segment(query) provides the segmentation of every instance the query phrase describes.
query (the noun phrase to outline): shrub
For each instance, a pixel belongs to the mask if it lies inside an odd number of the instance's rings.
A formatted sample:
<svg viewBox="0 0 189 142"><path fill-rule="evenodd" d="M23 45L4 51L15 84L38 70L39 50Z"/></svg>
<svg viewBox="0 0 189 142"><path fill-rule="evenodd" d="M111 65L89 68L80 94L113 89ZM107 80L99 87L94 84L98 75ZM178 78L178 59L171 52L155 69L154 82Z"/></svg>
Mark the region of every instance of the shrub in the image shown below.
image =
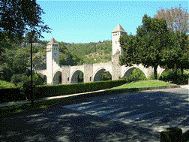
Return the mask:
<svg viewBox="0 0 189 142"><path fill-rule="evenodd" d="M183 76L179 70L177 74L177 80L176 78L173 70L167 70L169 71L164 71L159 78L159 79L167 82L170 81L177 84L187 84L188 82L189 74L185 73L184 72Z"/></svg>
<svg viewBox="0 0 189 142"><path fill-rule="evenodd" d="M16 86L21 82L23 82L29 80L28 76L24 74L14 74L11 78L11 82L15 84Z"/></svg>

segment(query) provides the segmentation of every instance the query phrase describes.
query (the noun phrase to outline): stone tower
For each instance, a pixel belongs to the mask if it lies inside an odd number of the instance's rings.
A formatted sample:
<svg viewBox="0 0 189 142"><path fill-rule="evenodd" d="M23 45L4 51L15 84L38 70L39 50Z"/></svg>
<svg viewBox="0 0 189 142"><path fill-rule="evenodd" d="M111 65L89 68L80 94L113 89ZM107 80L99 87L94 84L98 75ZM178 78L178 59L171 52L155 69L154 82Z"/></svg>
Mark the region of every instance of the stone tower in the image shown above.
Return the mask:
<svg viewBox="0 0 189 142"><path fill-rule="evenodd" d="M59 46L57 42L56 42L54 38L53 37L47 45L46 52L47 50L46 55L46 62L48 74L47 81L48 84L52 82L53 78L54 71L52 70L55 69L58 65L59 67Z"/></svg>
<svg viewBox="0 0 189 142"><path fill-rule="evenodd" d="M112 35L112 80L117 80L121 78L121 66L119 64L119 56L121 55L122 51L119 41L120 37L124 32L125 34L125 31L119 23L116 28L113 30Z"/></svg>
<svg viewBox="0 0 189 142"><path fill-rule="evenodd" d="M112 55L116 55L114 54L119 53L120 56L122 51L121 48L119 41L120 36L124 33L125 33L125 31L119 23L116 28L112 31Z"/></svg>

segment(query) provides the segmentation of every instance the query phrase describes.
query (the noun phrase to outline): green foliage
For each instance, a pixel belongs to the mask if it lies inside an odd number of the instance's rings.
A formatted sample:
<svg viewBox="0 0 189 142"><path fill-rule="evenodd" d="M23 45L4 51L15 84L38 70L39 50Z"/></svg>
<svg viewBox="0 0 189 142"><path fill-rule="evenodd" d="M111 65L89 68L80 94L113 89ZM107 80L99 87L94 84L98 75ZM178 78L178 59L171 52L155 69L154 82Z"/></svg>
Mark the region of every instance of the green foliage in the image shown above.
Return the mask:
<svg viewBox="0 0 189 142"><path fill-rule="evenodd" d="M162 59L162 51L166 46L168 44L168 40L167 33L169 32L165 19L151 18L146 15L145 14L142 20L142 25L137 28L137 32L136 36L130 35L124 34L126 35L121 36L120 41L121 46L123 49L123 54L120 58L120 62L122 65L125 64L130 66L134 64L138 64L141 63L146 67L152 66L154 69L154 75L156 79L157 77L157 69L158 65L161 65Z"/></svg>
<svg viewBox="0 0 189 142"><path fill-rule="evenodd" d="M120 63L121 65L132 66L134 64L141 63L140 57L139 55L141 54L138 54L137 44L138 42L136 36L130 35L129 35L126 33L124 34L120 37L120 44L123 50L123 52L121 56L120 57Z"/></svg>
<svg viewBox="0 0 189 142"><path fill-rule="evenodd" d="M136 68L130 73L132 74L130 74L128 79L131 81L145 80L147 80L147 79L145 75L140 69Z"/></svg>
<svg viewBox="0 0 189 142"><path fill-rule="evenodd" d="M73 65L71 66L79 64L81 61L81 60L76 54L75 56L73 55L72 54L68 49L68 44L64 43L65 42L60 42L59 45L59 52L60 50L59 57L59 64L62 65Z"/></svg>
<svg viewBox="0 0 189 142"><path fill-rule="evenodd" d="M163 62L162 64L165 68L172 69L176 67L177 68L185 69L189 68L189 54L188 35L185 34L187 33L178 33L170 32L169 35L169 44L163 52L162 56L163 58Z"/></svg>
<svg viewBox="0 0 189 142"><path fill-rule="evenodd" d="M69 84L52 85L48 85L38 86L35 88L36 90L35 98L49 97L54 96L70 94L85 92L94 91L109 88L115 87L116 86L121 85L127 82L127 80L125 79L119 79L121 80L107 81L102 81L87 83Z"/></svg>
<svg viewBox="0 0 189 142"><path fill-rule="evenodd" d="M81 61L76 63L80 64L87 63L91 63L106 62L111 60L111 56L110 56L112 49L112 45L111 41L102 41L104 42L92 43L94 42L82 44L81 43L75 44L66 44L68 50L74 57L78 57L80 60Z"/></svg>
<svg viewBox="0 0 189 142"><path fill-rule="evenodd" d="M78 76L78 83L83 83L84 81L83 74L84 76L83 72L80 72Z"/></svg>
<svg viewBox="0 0 189 142"><path fill-rule="evenodd" d="M180 69L178 72L177 76L177 80L175 80L175 74L174 70L170 69L168 70L163 72L159 78L159 79L164 81L169 82L169 81L177 84L188 84L189 74L189 73L184 73L182 76Z"/></svg>
<svg viewBox="0 0 189 142"><path fill-rule="evenodd" d="M29 80L28 76L25 74L14 74L11 78L11 82L15 84L17 86L20 82L24 82Z"/></svg>
<svg viewBox="0 0 189 142"><path fill-rule="evenodd" d="M4 52L3 55L3 60L4 64L3 65L3 80L10 81L13 74L23 74L26 70L28 66L28 61L29 55L28 55L21 51L23 50L6 50L5 54Z"/></svg>
<svg viewBox="0 0 189 142"><path fill-rule="evenodd" d="M41 15L45 13L43 11L40 6L40 5L37 4L36 1L14 0L9 0L8 2L6 1L0 1L1 9L1 29L0 34L1 39L3 39L6 37L7 37L12 40L20 40L22 39L25 32L30 30L32 31L36 31L40 37L42 32L47 32L49 31L49 27L47 25L43 25L44 23L41 18Z"/></svg>
<svg viewBox="0 0 189 142"><path fill-rule="evenodd" d="M35 73L33 73L33 76L32 76L34 84L37 85L41 85L45 82L45 78L42 78L39 74ZM31 80L31 74L29 77L29 80Z"/></svg>
<svg viewBox="0 0 189 142"><path fill-rule="evenodd" d="M101 73L100 78L101 81L112 80L112 74L111 76L110 72L107 72L105 71Z"/></svg>
<svg viewBox="0 0 189 142"><path fill-rule="evenodd" d="M5 88L14 88L15 86L15 84L13 83L2 80L0 80L0 89Z"/></svg>

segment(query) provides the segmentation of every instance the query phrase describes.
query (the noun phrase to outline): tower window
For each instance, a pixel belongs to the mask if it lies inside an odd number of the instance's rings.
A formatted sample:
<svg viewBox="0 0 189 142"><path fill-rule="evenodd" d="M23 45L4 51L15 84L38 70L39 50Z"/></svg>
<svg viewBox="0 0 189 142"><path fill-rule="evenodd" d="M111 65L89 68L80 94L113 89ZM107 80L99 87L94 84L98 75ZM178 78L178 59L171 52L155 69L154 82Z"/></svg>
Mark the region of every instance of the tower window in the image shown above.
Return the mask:
<svg viewBox="0 0 189 142"><path fill-rule="evenodd" d="M115 44L117 44L117 41L115 41Z"/></svg>

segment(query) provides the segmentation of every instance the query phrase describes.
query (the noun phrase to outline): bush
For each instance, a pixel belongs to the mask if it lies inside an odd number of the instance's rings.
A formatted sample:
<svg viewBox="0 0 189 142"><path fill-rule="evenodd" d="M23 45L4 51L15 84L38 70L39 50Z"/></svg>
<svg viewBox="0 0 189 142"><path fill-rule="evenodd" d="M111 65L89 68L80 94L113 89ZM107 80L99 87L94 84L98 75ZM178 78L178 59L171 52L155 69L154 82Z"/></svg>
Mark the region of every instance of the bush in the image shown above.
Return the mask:
<svg viewBox="0 0 189 142"><path fill-rule="evenodd" d="M11 78L11 82L15 84L17 86L21 83L19 82L23 82L29 80L28 76L24 74L14 74Z"/></svg>
<svg viewBox="0 0 189 142"><path fill-rule="evenodd" d="M177 84L187 84L188 82L189 74L185 73L184 72L183 76L179 70L177 74L177 80L176 78L173 70L167 70L169 71L164 71L159 78L159 79L167 82L170 81Z"/></svg>

